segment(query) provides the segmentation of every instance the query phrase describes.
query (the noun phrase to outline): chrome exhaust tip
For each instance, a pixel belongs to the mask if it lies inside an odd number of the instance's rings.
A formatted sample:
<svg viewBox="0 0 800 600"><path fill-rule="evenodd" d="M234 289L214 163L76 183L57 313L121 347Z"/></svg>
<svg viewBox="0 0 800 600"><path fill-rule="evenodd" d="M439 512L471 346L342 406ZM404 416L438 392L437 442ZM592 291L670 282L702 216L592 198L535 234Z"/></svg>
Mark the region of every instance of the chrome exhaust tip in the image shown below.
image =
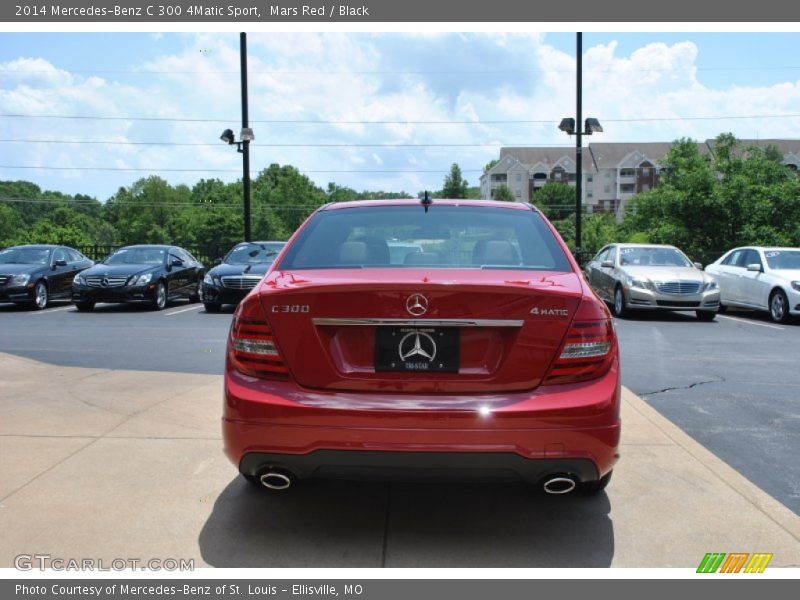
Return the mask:
<svg viewBox="0 0 800 600"><path fill-rule="evenodd" d="M555 476L544 481L543 488L546 493L556 495L566 494L572 492L576 487L576 482L572 477L559 476Z"/></svg>
<svg viewBox="0 0 800 600"><path fill-rule="evenodd" d="M270 471L260 476L260 481L263 486L269 489L281 491L290 488L292 484L292 478L286 474L274 471Z"/></svg>

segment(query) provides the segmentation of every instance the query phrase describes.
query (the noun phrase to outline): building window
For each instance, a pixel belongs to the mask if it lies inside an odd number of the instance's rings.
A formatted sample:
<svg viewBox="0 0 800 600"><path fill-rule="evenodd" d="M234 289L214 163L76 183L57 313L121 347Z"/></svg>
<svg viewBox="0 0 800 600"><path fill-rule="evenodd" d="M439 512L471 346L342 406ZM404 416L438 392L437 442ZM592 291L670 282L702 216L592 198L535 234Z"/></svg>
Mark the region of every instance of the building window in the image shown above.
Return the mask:
<svg viewBox="0 0 800 600"><path fill-rule="evenodd" d="M635 174L635 170L630 168L620 169L620 176L623 177L633 177Z"/></svg>
<svg viewBox="0 0 800 600"><path fill-rule="evenodd" d="M491 179L494 182L506 182L507 180L507 175L505 174L492 174Z"/></svg>
<svg viewBox="0 0 800 600"><path fill-rule="evenodd" d="M587 182L592 182L593 180L593 175L591 174L587 174L586 179Z"/></svg>
<svg viewBox="0 0 800 600"><path fill-rule="evenodd" d="M516 181L519 182L521 181L521 173L517 173L516 176Z"/></svg>
<svg viewBox="0 0 800 600"><path fill-rule="evenodd" d="M610 173L611 172L607 171L605 173L605 178L609 178L610 177Z"/></svg>
<svg viewBox="0 0 800 600"><path fill-rule="evenodd" d="M593 198L593 192L589 191L587 191L587 198Z"/></svg>
<svg viewBox="0 0 800 600"><path fill-rule="evenodd" d="M562 172L558 171L559 172L554 172L554 179L560 181L562 178Z"/></svg>
<svg viewBox="0 0 800 600"><path fill-rule="evenodd" d="M605 185L607 186L604 186L604 190L605 194L609 194L611 190L609 185Z"/></svg>
<svg viewBox="0 0 800 600"><path fill-rule="evenodd" d="M515 196L518 198L522 197L521 196L521 191L520 189L516 189L515 192Z"/></svg>
<svg viewBox="0 0 800 600"><path fill-rule="evenodd" d="M650 168L648 167L643 167L642 170L642 175L646 177L649 177L650 175Z"/></svg>
<svg viewBox="0 0 800 600"><path fill-rule="evenodd" d="M622 184L620 187L620 192L623 193L632 193L636 190L634 184Z"/></svg>

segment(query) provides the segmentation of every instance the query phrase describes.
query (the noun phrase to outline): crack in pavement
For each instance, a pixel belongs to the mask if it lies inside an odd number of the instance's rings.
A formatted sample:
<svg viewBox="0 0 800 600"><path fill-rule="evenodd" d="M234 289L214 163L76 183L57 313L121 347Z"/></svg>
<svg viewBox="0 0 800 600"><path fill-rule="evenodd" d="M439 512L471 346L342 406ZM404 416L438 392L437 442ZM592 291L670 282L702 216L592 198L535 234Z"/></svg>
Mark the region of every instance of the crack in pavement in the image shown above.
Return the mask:
<svg viewBox="0 0 800 600"><path fill-rule="evenodd" d="M685 386L668 387L650 392L645 392L637 394L641 397L654 395L664 393L669 391L684 390L688 390L698 386L713 383L721 383L726 381L725 378L720 377L717 379L696 382Z"/></svg>

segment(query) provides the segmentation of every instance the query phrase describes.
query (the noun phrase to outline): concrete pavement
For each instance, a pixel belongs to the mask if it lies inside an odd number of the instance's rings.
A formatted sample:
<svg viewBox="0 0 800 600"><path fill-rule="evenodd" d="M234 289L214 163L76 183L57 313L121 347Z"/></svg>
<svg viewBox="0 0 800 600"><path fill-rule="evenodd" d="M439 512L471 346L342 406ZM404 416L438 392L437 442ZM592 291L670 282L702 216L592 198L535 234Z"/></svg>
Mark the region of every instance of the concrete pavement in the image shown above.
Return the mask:
<svg viewBox="0 0 800 600"><path fill-rule="evenodd" d="M0 353L0 549L0 567L13 566L14 555L41 553L63 558L194 558L196 566L261 567L435 567L542 567L553 566L696 567L706 552L774 552L771 567L800 565L800 518L720 460L632 393L624 393L622 457L606 494L595 497L542 497L523 484L502 486L362 483L311 481L283 494L267 494L244 483L222 454L220 434L221 378L215 375L61 367Z"/></svg>

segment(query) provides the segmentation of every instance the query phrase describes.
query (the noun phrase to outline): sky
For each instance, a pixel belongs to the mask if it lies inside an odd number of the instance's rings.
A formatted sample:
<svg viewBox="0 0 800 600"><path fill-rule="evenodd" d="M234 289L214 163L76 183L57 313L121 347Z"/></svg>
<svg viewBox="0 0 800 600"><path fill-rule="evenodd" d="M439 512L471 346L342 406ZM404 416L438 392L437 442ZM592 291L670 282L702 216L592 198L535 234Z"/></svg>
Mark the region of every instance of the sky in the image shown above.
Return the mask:
<svg viewBox="0 0 800 600"><path fill-rule="evenodd" d="M439 189L451 163L459 163L470 185L477 185L482 166L499 155L500 146L573 145L574 141L556 129L559 121L575 113L575 35L570 33L262 33L248 33L250 121L256 138L250 149L252 176L272 163L293 165L323 188L330 182L362 190L416 193L424 189ZM241 130L238 33L0 33L0 180L28 180L44 189L91 195L102 201L140 178L154 173L173 183L193 184L204 177L233 181L241 177L241 155L218 139L223 129ZM585 142L671 141L684 136L702 140L729 131L742 138L800 138L800 33L585 33L583 40L583 115L599 119L605 130Z"/></svg>

